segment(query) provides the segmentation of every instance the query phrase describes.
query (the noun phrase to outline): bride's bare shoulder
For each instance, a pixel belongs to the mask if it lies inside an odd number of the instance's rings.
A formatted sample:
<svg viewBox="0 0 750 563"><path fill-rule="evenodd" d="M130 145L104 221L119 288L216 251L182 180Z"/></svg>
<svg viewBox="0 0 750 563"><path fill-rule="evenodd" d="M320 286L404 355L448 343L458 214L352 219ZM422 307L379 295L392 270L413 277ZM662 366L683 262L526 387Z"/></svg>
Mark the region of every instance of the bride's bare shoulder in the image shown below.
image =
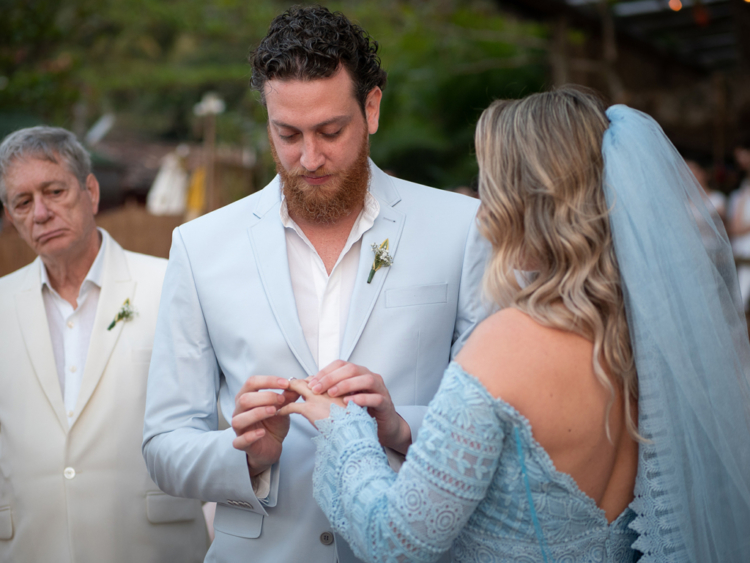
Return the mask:
<svg viewBox="0 0 750 563"><path fill-rule="evenodd" d="M539 390L563 384L571 367L584 368L592 364L592 344L584 338L573 333L544 326L525 313L513 308L506 308L490 316L477 327L456 359L463 369L480 380L493 396L502 398L511 404L524 403L530 393L537 394Z"/></svg>

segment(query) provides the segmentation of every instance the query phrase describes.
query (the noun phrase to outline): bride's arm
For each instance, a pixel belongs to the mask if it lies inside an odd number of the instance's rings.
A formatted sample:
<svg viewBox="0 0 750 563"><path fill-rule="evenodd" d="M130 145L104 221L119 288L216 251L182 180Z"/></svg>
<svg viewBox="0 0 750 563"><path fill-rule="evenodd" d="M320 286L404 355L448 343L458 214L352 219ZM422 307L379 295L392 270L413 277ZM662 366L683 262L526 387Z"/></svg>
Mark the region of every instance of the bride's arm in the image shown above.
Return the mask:
<svg viewBox="0 0 750 563"><path fill-rule="evenodd" d="M314 477L314 496L329 519L334 530L345 538L357 556L366 561L434 561L448 549L486 493L497 467L504 437L491 397L478 381L461 372L457 364L453 364L447 371L437 395L430 405L416 443L411 446L405 463L397 476L389 467L386 456L378 440L375 422L364 409L350 402L346 410L330 403L339 402L322 395L312 395L305 382L293 382L294 389L304 396L307 403L297 403L289 410L302 413L322 431L316 439L318 449Z"/></svg>

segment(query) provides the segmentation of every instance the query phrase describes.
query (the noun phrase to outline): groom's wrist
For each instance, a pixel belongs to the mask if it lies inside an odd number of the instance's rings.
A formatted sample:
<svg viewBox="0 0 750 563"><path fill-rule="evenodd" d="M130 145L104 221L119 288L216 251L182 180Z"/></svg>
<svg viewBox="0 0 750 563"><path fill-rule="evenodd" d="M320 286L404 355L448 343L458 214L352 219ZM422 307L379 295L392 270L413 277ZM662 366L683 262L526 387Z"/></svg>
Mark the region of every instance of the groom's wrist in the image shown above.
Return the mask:
<svg viewBox="0 0 750 563"><path fill-rule="evenodd" d="M273 464L261 464L254 462L251 458L250 454L246 454L246 458L249 474L251 478L253 478L268 470Z"/></svg>

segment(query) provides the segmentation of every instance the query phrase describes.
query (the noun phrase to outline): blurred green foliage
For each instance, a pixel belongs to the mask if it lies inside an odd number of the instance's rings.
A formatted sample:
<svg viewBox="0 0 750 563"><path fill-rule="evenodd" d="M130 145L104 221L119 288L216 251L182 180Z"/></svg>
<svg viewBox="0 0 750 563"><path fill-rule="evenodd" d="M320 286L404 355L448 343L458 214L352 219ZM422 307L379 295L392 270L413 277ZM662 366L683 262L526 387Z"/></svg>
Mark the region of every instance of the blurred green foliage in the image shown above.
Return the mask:
<svg viewBox="0 0 750 563"><path fill-rule="evenodd" d="M228 110L217 120L219 142L247 145L258 150L265 167L264 180L273 174L267 147L264 109L248 86L250 73L247 55L265 34L272 18L291 4L269 0L0 0L0 129L0 135L36 121L64 126L80 132L108 110L116 113L119 125L146 137L179 140L200 139L200 130L192 109L206 91L214 91L224 98ZM382 106L380 131L372 138L372 156L378 164L404 178L440 187L468 184L477 175L473 153L473 128L480 111L497 97L515 97L543 89L546 73L546 28L537 24L520 22L502 14L492 0L363 0L325 3L330 9L341 10L364 27L379 42L381 59L389 77Z"/></svg>

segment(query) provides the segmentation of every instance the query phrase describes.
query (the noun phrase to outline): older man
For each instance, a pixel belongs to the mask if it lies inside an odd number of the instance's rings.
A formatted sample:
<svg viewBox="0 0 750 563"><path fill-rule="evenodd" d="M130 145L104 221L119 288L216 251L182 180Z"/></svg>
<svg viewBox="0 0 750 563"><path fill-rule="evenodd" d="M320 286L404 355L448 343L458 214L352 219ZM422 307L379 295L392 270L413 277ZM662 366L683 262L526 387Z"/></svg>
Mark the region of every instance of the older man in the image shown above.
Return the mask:
<svg viewBox="0 0 750 563"><path fill-rule="evenodd" d="M89 156L70 132L58 128L36 127L10 134L0 146L0 194L7 218L39 256L33 263L0 279L0 562L185 562L202 560L207 548L206 530L199 502L172 497L160 492L149 477L140 452L146 381L157 311L166 260L124 251L94 220L99 200L99 184L90 170Z"/></svg>
<svg viewBox="0 0 750 563"><path fill-rule="evenodd" d="M216 536L206 560L300 563L348 561L353 559L346 543L335 538L325 517L312 499L313 430L306 421L277 415L278 408L297 397L288 391L288 379L320 374L315 391L349 395L377 417L381 443L395 452L406 453L449 361L484 315L478 288L487 251L475 229L476 200L386 176L369 158L369 136L377 131L385 75L369 35L342 15L318 6L292 8L275 19L253 57L253 82L267 108L269 136L279 176L260 192L176 229L159 314L149 381L143 452L157 485L171 494L218 502L215 521ZM233 429L218 430L217 395L225 418L232 418Z"/></svg>

